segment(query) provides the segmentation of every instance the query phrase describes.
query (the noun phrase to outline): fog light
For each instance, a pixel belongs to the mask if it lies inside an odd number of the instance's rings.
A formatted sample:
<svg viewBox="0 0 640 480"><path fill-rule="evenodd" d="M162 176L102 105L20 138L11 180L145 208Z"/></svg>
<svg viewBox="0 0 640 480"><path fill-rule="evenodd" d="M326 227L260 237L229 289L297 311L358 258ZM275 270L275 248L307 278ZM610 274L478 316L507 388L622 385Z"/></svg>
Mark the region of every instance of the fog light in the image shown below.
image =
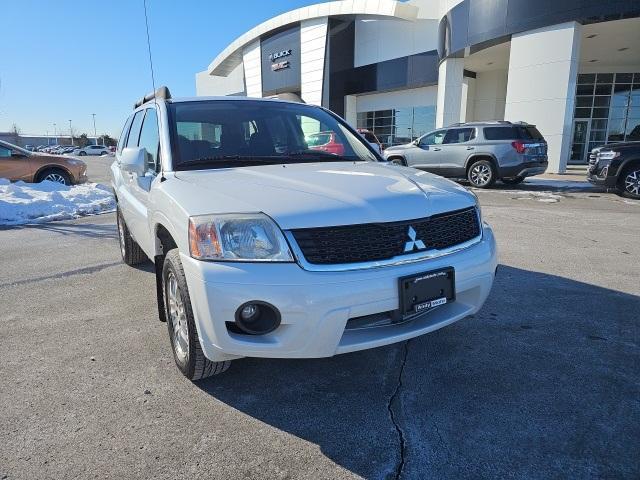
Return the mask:
<svg viewBox="0 0 640 480"><path fill-rule="evenodd" d="M263 335L272 332L280 325L281 319L280 312L274 306L262 301L250 301L242 305L236 310L235 317L235 324L239 330L243 333L251 335Z"/></svg>
<svg viewBox="0 0 640 480"><path fill-rule="evenodd" d="M257 316L259 312L259 308L257 305L253 304L246 304L242 309L240 313L242 319L246 321L250 321L253 317Z"/></svg>

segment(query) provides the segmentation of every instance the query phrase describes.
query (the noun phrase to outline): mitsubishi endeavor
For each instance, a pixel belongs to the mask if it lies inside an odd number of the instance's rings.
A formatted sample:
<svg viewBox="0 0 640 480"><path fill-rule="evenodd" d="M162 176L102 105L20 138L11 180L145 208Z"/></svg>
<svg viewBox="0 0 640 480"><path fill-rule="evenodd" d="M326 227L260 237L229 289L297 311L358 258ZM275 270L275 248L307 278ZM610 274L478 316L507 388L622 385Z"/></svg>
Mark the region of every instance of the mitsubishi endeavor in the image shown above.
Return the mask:
<svg viewBox="0 0 640 480"><path fill-rule="evenodd" d="M496 246L492 229L483 221L476 197L458 184L428 173L385 162L366 140L338 116L320 107L275 100L221 97L213 98L172 99L165 86L137 102L122 131L112 167L112 184L117 200L117 224L123 261L131 266L149 259L155 264L159 319L166 321L176 365L185 376L195 381L227 370L231 360L242 357L319 358L390 344L430 332L478 312L491 290L497 263ZM344 146L340 154L313 149L306 140L321 132L328 132Z"/></svg>

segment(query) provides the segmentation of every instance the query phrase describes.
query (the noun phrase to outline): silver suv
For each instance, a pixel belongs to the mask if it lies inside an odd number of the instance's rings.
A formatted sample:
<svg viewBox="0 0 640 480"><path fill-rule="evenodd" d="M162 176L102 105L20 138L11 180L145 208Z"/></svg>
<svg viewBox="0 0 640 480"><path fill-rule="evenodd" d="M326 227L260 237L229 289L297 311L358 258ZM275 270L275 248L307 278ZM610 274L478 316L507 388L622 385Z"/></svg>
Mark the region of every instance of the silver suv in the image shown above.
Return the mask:
<svg viewBox="0 0 640 480"><path fill-rule="evenodd" d="M482 188L490 187L498 180L511 185L520 183L527 177L544 173L548 165L547 150L547 143L535 126L522 122L492 121L483 122L460 123L428 133L409 144L390 147L385 150L384 155L388 161L425 170L449 178L465 178L475 187Z"/></svg>

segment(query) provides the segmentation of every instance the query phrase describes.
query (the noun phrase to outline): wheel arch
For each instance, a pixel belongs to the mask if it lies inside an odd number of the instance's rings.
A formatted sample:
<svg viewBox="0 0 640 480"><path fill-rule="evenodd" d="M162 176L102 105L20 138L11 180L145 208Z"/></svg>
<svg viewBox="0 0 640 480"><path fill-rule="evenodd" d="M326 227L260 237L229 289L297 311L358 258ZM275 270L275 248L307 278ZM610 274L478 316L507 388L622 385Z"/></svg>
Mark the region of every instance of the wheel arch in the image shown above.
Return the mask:
<svg viewBox="0 0 640 480"><path fill-rule="evenodd" d="M164 258L169 251L177 247L177 243L174 236L164 223L159 221L154 226L155 251L154 260L154 266L156 281L156 288L158 312L159 319L162 323L167 321L164 300L162 274L164 263Z"/></svg>
<svg viewBox="0 0 640 480"><path fill-rule="evenodd" d="M635 165L640 165L640 155L636 155L628 159L625 159L621 164L618 169L619 175L620 176L629 168Z"/></svg>
<svg viewBox="0 0 640 480"><path fill-rule="evenodd" d="M465 163L464 167L465 173L468 173L470 167L475 161L482 160L487 160L491 162L497 173L498 171L498 162L496 158L493 154L489 153L474 153L468 157Z"/></svg>
<svg viewBox="0 0 640 480"><path fill-rule="evenodd" d="M76 180L74 175L65 167L61 165L55 164L48 164L43 166L42 166L37 169L33 176L33 181L36 182L38 178L44 171L49 170L60 170L66 173L72 180Z"/></svg>

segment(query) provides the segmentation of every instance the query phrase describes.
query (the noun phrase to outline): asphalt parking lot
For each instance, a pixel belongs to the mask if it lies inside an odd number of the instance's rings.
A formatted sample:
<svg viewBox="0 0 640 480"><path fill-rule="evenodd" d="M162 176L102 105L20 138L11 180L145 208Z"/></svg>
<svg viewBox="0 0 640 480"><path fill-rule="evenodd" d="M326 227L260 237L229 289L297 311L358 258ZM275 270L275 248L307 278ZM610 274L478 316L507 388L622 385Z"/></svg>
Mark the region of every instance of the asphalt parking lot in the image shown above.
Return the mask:
<svg viewBox="0 0 640 480"><path fill-rule="evenodd" d="M0 230L3 258L0 287L3 308L0 323L0 479L46 478L309 478L640 478L640 286L638 272L640 253L640 203L600 192L551 192L506 188L479 193L485 219L494 226L500 249L500 270L489 299L480 314L418 339L384 348L318 360L238 359L225 374L195 385L183 378L174 365L165 325L157 321L153 273L149 265L134 270L120 262L113 214ZM105 182L104 158L88 164L91 179Z"/></svg>

